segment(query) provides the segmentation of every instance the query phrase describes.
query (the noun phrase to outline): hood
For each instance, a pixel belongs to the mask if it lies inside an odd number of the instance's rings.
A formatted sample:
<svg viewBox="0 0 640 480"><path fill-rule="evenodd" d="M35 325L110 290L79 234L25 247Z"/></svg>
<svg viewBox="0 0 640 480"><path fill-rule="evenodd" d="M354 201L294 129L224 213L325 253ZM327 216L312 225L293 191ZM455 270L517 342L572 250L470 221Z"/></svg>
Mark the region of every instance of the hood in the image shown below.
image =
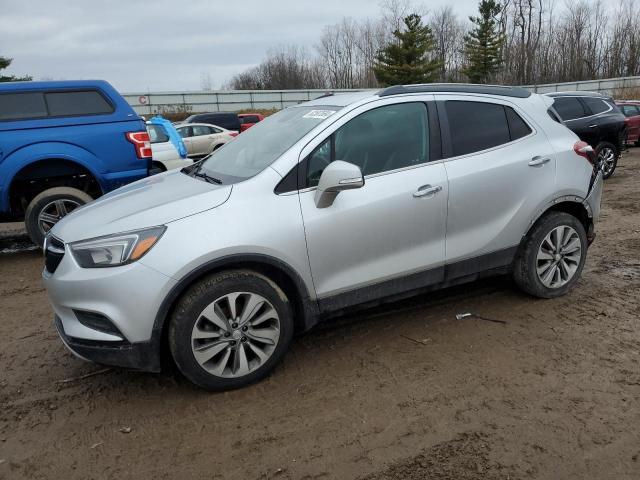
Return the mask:
<svg viewBox="0 0 640 480"><path fill-rule="evenodd" d="M119 233L164 224L214 208L226 202L230 195L233 186L227 185L214 185L188 176L175 170L140 180L118 189L78 209L58 222L51 233L65 242L71 242L106 235Z"/></svg>

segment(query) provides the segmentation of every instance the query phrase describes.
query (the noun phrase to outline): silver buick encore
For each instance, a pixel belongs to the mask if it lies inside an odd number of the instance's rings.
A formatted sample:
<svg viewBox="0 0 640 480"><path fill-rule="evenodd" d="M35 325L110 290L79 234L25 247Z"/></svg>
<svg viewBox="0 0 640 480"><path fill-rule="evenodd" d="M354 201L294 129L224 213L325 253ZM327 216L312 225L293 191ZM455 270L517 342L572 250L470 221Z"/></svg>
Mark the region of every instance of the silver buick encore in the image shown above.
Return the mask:
<svg viewBox="0 0 640 480"><path fill-rule="evenodd" d="M342 312L474 280L496 273L511 273L518 287L536 297L552 298L566 293L579 280L600 208L603 176L590 147L558 121L550 99L515 87L437 84L390 87L382 91L331 95L284 110L266 119L194 166L144 179L100 198L62 219L46 237L44 281L54 309L56 326L65 345L79 357L105 364L158 372L168 352L181 372L194 383L210 391L236 388L264 378L282 358L294 335Z"/></svg>

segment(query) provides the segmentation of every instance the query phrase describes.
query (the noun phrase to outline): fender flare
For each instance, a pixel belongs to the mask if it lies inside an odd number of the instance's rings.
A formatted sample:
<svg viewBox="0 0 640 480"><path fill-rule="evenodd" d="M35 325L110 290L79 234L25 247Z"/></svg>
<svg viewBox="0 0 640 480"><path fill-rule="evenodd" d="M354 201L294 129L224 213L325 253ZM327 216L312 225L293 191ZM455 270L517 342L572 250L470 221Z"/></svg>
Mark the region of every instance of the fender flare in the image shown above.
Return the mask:
<svg viewBox="0 0 640 480"><path fill-rule="evenodd" d="M277 269L285 273L293 283L300 301L302 319L301 326L304 331L309 330L318 322L319 312L317 301L311 298L308 288L296 270L281 260L271 256L262 254L231 254L203 263L182 277L164 298L156 314L152 330L152 339L159 346L170 312L178 299L191 284L208 273L228 268L233 268L246 263L258 264Z"/></svg>

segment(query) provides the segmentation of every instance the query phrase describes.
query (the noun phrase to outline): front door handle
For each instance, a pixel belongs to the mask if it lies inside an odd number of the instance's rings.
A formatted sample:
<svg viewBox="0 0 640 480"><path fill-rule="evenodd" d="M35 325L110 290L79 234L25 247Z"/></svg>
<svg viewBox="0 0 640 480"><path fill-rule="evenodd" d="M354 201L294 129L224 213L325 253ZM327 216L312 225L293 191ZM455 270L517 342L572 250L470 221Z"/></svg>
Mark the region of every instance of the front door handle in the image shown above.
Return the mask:
<svg viewBox="0 0 640 480"><path fill-rule="evenodd" d="M427 196L432 195L434 195L442 190L442 186L441 186L422 185L424 186L419 187L417 191L413 193L413 197L418 198Z"/></svg>
<svg viewBox="0 0 640 480"><path fill-rule="evenodd" d="M597 128L597 124L591 124L593 125L589 125L588 128L592 129Z"/></svg>
<svg viewBox="0 0 640 480"><path fill-rule="evenodd" d="M536 156L531 159L528 163L528 165L534 167L541 166L549 162L550 162L550 158L546 157L542 157Z"/></svg>

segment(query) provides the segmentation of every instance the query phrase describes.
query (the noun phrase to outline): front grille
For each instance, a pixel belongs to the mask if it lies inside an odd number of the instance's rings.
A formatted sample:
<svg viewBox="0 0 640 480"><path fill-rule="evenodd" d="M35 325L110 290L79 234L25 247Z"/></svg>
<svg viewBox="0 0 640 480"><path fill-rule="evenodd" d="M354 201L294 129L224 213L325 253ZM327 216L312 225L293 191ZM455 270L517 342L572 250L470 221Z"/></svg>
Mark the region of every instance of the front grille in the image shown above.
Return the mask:
<svg viewBox="0 0 640 480"><path fill-rule="evenodd" d="M65 247L63 242L54 237L48 236L45 242L45 267L48 272L52 274L56 271L64 256L65 252Z"/></svg>

